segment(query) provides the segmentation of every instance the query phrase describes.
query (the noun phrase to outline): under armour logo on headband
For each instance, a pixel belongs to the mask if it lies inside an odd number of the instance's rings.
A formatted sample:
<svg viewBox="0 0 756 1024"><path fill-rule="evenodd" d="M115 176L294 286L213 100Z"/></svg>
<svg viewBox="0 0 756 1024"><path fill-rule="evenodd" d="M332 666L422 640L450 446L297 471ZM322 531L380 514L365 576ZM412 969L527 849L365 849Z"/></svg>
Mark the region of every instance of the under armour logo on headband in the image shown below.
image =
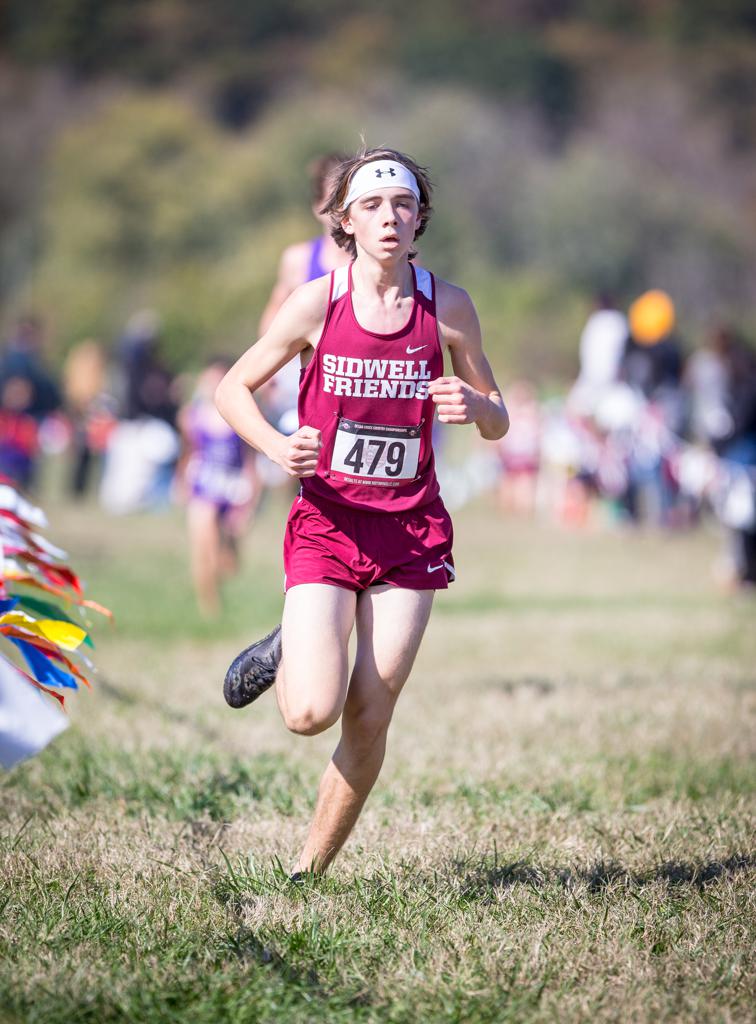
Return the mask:
<svg viewBox="0 0 756 1024"><path fill-rule="evenodd" d="M384 174L388 174L392 177L395 177L395 172L393 168L389 168L388 170L383 170L377 169L374 174L381 179Z"/></svg>

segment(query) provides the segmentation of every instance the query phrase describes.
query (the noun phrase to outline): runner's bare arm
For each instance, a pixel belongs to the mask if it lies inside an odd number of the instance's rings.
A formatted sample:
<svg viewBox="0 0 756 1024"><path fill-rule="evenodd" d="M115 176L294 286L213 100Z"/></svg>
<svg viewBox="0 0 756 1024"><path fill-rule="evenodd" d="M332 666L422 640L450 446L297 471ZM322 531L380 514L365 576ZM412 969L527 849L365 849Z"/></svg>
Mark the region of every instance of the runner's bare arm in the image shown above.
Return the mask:
<svg viewBox="0 0 756 1024"><path fill-rule="evenodd" d="M475 423L482 437L491 440L502 438L509 428L509 416L489 363L483 351L480 327L476 311L466 291L439 280L437 298L437 317L442 344L448 346L455 375L438 378L428 386L441 422L455 424Z"/></svg>
<svg viewBox="0 0 756 1024"><path fill-rule="evenodd" d="M265 334L284 303L297 287L306 280L309 249L308 243L297 243L286 248L283 252L280 259L276 281L260 320L259 329L260 336Z"/></svg>
<svg viewBox="0 0 756 1024"><path fill-rule="evenodd" d="M309 346L315 345L322 329L328 301L330 281L327 277L300 286L286 300L265 335L238 360L222 380L215 393L216 406L223 417L241 438L279 464L293 477L314 475L321 443L319 431L305 425L289 437L282 434L266 421L252 394L286 363Z"/></svg>

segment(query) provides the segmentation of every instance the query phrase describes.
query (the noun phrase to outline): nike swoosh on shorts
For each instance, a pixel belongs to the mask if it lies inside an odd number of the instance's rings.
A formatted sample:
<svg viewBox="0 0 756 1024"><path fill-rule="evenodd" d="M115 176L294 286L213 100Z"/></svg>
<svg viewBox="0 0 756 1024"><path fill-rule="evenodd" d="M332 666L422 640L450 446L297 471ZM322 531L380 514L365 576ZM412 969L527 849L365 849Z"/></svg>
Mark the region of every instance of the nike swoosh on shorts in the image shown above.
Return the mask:
<svg viewBox="0 0 756 1024"><path fill-rule="evenodd" d="M427 573L431 573L443 568L446 568L450 574L453 578L457 575L454 570L450 564L444 561L439 565L434 566L428 565L427 568Z"/></svg>

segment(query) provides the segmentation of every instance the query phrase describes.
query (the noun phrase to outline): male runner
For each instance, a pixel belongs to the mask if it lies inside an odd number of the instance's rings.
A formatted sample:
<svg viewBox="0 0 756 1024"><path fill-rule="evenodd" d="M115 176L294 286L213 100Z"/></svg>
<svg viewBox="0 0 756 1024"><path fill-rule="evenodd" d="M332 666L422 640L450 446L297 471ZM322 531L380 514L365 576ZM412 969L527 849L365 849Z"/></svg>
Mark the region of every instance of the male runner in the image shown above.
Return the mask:
<svg viewBox="0 0 756 1024"><path fill-rule="evenodd" d="M338 267L349 263L349 255L336 243L331 234L331 216L322 211L328 200L331 189L331 176L347 157L335 152L326 154L316 159L308 166L313 214L321 225L322 233L312 239L287 246L281 255L276 282L260 320L260 334L264 334L286 299L299 285L327 274Z"/></svg>
<svg viewBox="0 0 756 1024"><path fill-rule="evenodd" d="M378 775L394 706L413 664L430 612L435 590L445 589L454 577L451 522L439 496L431 440L434 410L445 424L475 423L483 438L500 439L508 428L508 415L483 350L477 316L467 293L412 265L413 242L425 230L431 211L431 188L426 172L407 156L391 149L370 149L341 164L325 209L332 217L334 238L353 258L351 265L295 289L264 335L231 369L215 393L219 411L242 437L302 481L287 523L284 551L286 593L282 627L241 654L228 671L223 692L232 707L244 706L275 682L279 709L289 730L313 736L341 720L341 739L320 783L315 813L294 873L325 870L347 838ZM299 394L300 429L287 438L265 421L252 395L258 387L298 352L304 367ZM358 641L355 664L349 674L347 644L356 623ZM443 376L443 349L449 349L454 376Z"/></svg>
<svg viewBox="0 0 756 1024"><path fill-rule="evenodd" d="M313 160L308 167L313 214L320 224L322 232L314 238L287 246L281 256L276 280L260 320L259 335L263 336L288 296L300 285L327 274L351 261L348 253L336 243L331 234L331 216L321 212L329 197L331 186L330 177L346 158L344 154L332 152ZM298 425L297 418L300 360L296 357L278 371L265 386L265 404L275 426L286 434L292 433Z"/></svg>

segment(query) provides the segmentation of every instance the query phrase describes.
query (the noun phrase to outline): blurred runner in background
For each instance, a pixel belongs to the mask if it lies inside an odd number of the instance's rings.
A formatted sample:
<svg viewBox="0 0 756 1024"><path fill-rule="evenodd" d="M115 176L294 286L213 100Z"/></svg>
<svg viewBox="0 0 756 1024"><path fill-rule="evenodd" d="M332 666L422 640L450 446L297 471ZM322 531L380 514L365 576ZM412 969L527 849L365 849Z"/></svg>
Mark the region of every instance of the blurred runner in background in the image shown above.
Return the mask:
<svg viewBox="0 0 756 1024"><path fill-rule="evenodd" d="M222 579L238 570L238 541L254 510L259 492L255 470L255 454L226 423L215 408L213 397L216 388L232 364L232 360L214 356L198 378L194 396L180 411L178 420L185 450L179 464L179 485L186 499L192 576L198 607L206 618L216 617L221 609L220 590Z"/></svg>
<svg viewBox="0 0 756 1024"><path fill-rule="evenodd" d="M535 389L529 381L514 381L505 394L507 408L510 414L511 424L509 431L498 443L501 470L499 497L503 510L525 515L534 513L541 453L542 431L542 414Z"/></svg>
<svg viewBox="0 0 756 1024"><path fill-rule="evenodd" d="M328 216L320 213L330 193L330 176L346 157L340 153L333 152L314 159L309 166L312 212L321 227L321 234L311 239L290 245L284 250L280 259L276 281L260 320L258 338L265 334L282 305L295 289L302 284L320 277L350 262L350 256L335 243L330 233L330 221ZM298 428L297 405L299 386L300 362L298 357L286 365L265 385L260 397L272 422L282 433L291 434Z"/></svg>

